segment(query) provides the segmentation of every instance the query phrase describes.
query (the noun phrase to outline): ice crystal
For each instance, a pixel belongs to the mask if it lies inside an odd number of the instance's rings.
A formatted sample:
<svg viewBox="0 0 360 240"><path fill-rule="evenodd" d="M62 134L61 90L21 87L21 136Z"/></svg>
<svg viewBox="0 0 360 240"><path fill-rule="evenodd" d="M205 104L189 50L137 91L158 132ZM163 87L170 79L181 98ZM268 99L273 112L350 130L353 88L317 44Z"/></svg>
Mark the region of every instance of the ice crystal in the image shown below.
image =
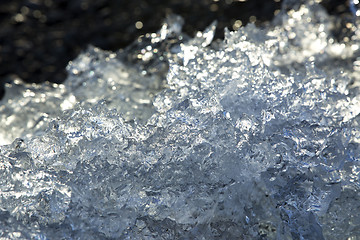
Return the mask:
<svg viewBox="0 0 360 240"><path fill-rule="evenodd" d="M24 86L17 81L8 87L8 94L2 103L0 132L4 143L13 142L0 148L0 236L4 238L67 239L354 239L360 236L359 196L360 158L360 95L357 86L356 62L350 65L359 52L357 39L346 45L335 41L331 33L332 20L317 3L309 2L290 10L284 8L272 25L264 29L249 25L236 32L225 31L225 41L212 43L216 23L191 39L181 33L181 19L172 15L158 33L150 34L123 51L115 54L91 47L68 66L70 76L63 85ZM164 80L164 70L169 68Z"/></svg>

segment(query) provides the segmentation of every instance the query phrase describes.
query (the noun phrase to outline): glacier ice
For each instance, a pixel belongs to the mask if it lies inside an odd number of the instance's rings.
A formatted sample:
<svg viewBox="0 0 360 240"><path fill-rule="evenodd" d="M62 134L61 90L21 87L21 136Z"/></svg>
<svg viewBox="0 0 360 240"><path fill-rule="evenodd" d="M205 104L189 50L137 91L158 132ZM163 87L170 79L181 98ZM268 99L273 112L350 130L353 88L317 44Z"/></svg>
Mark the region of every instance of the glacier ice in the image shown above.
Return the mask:
<svg viewBox="0 0 360 240"><path fill-rule="evenodd" d="M360 237L360 183L360 95L358 87L359 77L356 59L359 53L359 40L356 32L349 44L336 41L331 32L333 21L319 5L310 1L293 9L283 9L270 26L261 29L249 24L235 32L225 31L225 41L212 41L216 23L191 38L181 32L182 19L176 16L170 16L158 33L147 34L125 49L115 53L91 47L68 65L69 77L63 84L26 85L17 80L7 86L6 95L0 106L0 162L0 237L6 239L356 239Z"/></svg>

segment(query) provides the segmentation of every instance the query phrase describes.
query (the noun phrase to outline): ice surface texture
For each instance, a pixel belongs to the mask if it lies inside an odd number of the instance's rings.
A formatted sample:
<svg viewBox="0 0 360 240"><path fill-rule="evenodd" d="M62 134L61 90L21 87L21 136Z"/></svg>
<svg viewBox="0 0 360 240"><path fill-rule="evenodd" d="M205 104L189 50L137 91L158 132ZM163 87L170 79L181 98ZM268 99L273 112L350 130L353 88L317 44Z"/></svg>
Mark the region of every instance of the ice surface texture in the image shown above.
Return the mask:
<svg viewBox="0 0 360 240"><path fill-rule="evenodd" d="M356 72L351 64L359 53L357 37L347 45L335 42L331 35L331 20L319 6L310 2L290 11L283 10L271 26L263 30L250 25L235 32L226 31L224 41L211 44L215 23L191 40L181 34L181 21L173 15L158 33L147 36L124 52L110 53L92 47L68 65L70 75L64 85L25 86L15 83L7 88L21 93L17 99L6 97L1 108L1 135L4 142L15 140L11 144L1 146L0 161L0 236L4 238L65 239L353 239L360 236L359 196L360 158L360 95L356 83ZM163 82L163 70L155 70L168 64L170 68ZM23 126L25 118L29 124Z"/></svg>

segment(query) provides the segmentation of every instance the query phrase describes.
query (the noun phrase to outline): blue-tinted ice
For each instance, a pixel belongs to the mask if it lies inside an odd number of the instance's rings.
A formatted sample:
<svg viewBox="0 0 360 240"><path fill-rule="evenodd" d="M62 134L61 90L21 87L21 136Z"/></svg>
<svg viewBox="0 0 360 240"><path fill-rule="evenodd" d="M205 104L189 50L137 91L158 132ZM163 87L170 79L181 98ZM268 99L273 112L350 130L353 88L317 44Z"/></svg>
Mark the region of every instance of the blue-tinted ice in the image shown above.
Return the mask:
<svg viewBox="0 0 360 240"><path fill-rule="evenodd" d="M5 239L278 239L356 239L360 237L360 112L359 75L356 58L360 54L357 32L349 43L337 42L331 32L333 22L321 7L313 3L308 3L288 12L283 10L268 28L262 29L249 25L236 32L225 31L225 41L212 43L215 23L192 39L181 33L182 19L172 15L158 33L148 35L123 51L112 53L91 47L68 65L69 77L64 84L35 86L22 84L18 81L8 85L7 94L0 107L0 138L3 144L0 148L0 236Z"/></svg>

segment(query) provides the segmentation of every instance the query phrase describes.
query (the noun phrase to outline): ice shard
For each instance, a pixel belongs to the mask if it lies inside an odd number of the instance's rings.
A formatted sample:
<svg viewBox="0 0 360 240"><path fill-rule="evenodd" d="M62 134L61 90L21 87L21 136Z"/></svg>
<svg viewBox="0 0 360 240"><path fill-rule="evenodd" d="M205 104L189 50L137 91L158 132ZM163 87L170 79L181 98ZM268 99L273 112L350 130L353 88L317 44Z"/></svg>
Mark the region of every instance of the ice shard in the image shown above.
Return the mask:
<svg viewBox="0 0 360 240"><path fill-rule="evenodd" d="M359 41L355 31L353 40L346 44L336 41L331 32L333 20L316 2L309 1L293 9L284 8L271 25L261 29L251 24L235 32L225 31L225 41L212 42L216 22L192 38L181 33L182 20L175 16L170 16L158 33L149 34L124 50L114 53L91 47L67 66L70 76L63 85L25 86L18 81L8 85L7 94L0 106L1 117L0 134L3 144L0 148L0 237L7 239L286 239L355 239L360 237L359 195L360 159L360 98L356 57L359 53Z"/></svg>

